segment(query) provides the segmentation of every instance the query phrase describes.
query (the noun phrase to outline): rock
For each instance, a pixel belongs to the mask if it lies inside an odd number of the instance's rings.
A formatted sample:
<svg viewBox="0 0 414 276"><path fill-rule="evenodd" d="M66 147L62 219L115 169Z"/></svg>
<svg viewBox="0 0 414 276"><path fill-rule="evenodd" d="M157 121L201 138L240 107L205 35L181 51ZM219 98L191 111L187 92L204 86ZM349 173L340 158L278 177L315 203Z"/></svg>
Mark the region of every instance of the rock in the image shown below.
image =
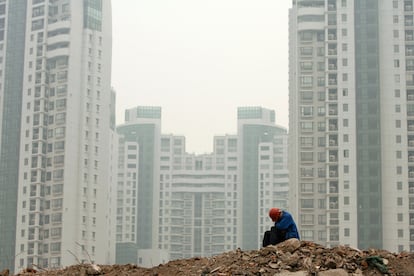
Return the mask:
<svg viewBox="0 0 414 276"><path fill-rule="evenodd" d="M295 238L292 238L276 245L276 248L282 251L287 252L293 253L296 250L301 246L301 244L299 240Z"/></svg>
<svg viewBox="0 0 414 276"><path fill-rule="evenodd" d="M308 276L308 272L306 271L300 271L292 272L288 271L284 271L279 273L277 273L273 275L282 276Z"/></svg>
<svg viewBox="0 0 414 276"><path fill-rule="evenodd" d="M347 271L343 269L330 269L332 270L323 271L319 272L318 275L319 276L347 276L349 275Z"/></svg>

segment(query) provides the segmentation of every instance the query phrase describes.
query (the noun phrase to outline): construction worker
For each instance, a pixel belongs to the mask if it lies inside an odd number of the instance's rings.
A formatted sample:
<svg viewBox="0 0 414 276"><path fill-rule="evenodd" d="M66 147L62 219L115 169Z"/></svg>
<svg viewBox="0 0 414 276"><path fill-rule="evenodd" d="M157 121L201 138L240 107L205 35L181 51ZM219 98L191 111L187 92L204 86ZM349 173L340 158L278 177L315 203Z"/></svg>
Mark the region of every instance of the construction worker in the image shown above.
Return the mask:
<svg viewBox="0 0 414 276"><path fill-rule="evenodd" d="M300 239L296 224L292 216L289 212L281 210L278 208L271 208L269 211L269 216L275 224L270 231L266 231L264 236L263 243L264 247L270 244L276 244L284 241L288 239L293 238Z"/></svg>

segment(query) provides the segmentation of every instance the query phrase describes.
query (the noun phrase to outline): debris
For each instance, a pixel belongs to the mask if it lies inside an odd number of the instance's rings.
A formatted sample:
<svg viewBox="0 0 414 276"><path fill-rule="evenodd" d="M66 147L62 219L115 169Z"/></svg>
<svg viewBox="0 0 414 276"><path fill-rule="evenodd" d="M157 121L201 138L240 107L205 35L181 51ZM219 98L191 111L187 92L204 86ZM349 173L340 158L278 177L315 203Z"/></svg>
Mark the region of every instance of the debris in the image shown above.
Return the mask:
<svg viewBox="0 0 414 276"><path fill-rule="evenodd" d="M185 275L208 275L215 276L242 275L246 276L261 275L295 276L316 275L322 276L345 275L361 276L366 275L379 275L402 276L414 275L414 253L405 252L399 253L393 253L383 250L370 249L365 251L345 246L340 246L332 248L328 248L310 241L288 240L275 246L271 245L257 250L244 251L240 249L223 253L209 258L199 257L172 261L152 268L144 268L133 265L107 265L79 264L59 270L38 271L35 276L63 276L82 275L133 276L138 275L142 276ZM23 273L19 276L33 276Z"/></svg>

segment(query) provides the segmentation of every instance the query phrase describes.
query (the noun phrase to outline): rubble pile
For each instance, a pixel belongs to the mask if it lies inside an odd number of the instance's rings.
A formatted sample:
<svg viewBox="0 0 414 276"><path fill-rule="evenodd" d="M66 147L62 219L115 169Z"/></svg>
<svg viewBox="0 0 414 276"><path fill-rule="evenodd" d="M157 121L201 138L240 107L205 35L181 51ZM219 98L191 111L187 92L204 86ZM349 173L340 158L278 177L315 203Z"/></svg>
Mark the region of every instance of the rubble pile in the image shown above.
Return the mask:
<svg viewBox="0 0 414 276"><path fill-rule="evenodd" d="M393 253L383 250L372 249L363 251L349 247L343 246L332 248L327 248L313 242L291 239L275 246L271 245L259 250L243 251L239 249L208 258L199 257L188 259L172 261L149 269L130 264L126 265L99 265L85 264L72 266L58 271L24 271L16 275L22 276L37 275L52 276L57 275L62 276L77 275L81 276L94 275L132 275L212 275L222 276L229 275L276 275L295 276L316 275L321 276L340 275L398 275L405 276L414 275L414 253ZM0 271L0 276L4 276Z"/></svg>

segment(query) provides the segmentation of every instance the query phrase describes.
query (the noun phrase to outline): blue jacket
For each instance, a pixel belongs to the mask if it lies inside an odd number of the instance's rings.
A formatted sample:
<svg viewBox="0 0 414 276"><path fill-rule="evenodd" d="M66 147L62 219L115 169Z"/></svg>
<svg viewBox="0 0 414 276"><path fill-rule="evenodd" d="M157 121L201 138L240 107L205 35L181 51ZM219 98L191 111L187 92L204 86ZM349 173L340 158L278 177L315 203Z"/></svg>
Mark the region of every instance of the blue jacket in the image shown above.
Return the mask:
<svg viewBox="0 0 414 276"><path fill-rule="evenodd" d="M285 239L295 238L300 239L296 224L293 219L292 215L288 212L286 211L282 211L282 214L280 219L275 223L275 227L283 231L286 231Z"/></svg>

